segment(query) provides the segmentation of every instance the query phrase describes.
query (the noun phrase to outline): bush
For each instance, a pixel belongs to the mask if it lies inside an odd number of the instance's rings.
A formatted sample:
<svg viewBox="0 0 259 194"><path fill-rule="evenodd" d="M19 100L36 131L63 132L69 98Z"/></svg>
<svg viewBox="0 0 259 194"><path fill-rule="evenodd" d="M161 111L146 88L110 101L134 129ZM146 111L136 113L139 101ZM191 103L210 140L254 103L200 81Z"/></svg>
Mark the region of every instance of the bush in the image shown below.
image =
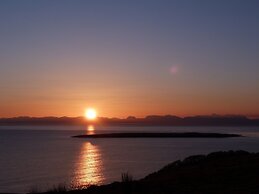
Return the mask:
<svg viewBox="0 0 259 194"><path fill-rule="evenodd" d="M127 172L126 173L122 173L121 176L121 181L124 182L132 182L133 180L133 176L131 175Z"/></svg>
<svg viewBox="0 0 259 194"><path fill-rule="evenodd" d="M48 190L47 193L63 193L68 191L69 190L66 185L67 184L64 184L60 183L60 184L56 186L55 184L53 187L53 188Z"/></svg>

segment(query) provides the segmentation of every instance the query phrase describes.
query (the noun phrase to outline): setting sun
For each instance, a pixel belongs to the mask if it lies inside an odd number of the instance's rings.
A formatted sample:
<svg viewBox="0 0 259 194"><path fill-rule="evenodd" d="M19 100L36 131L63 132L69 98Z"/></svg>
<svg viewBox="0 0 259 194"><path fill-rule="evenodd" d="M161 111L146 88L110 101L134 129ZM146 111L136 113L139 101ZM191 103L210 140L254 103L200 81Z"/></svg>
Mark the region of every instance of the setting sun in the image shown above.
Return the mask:
<svg viewBox="0 0 259 194"><path fill-rule="evenodd" d="M85 115L86 119L91 120L95 120L97 116L97 114L96 110L92 108L89 108L85 111Z"/></svg>

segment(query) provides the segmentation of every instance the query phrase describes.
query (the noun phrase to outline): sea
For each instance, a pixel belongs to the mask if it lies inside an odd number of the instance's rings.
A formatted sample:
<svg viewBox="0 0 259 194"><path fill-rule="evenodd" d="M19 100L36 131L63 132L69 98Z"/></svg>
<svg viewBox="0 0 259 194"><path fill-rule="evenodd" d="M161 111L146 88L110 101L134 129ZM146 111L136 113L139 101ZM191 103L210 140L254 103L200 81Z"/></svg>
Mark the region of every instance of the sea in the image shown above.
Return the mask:
<svg viewBox="0 0 259 194"><path fill-rule="evenodd" d="M0 126L0 193L23 193L36 191L41 192L49 190L64 184L68 188L76 189L85 188L93 184L97 185L110 183L116 181L120 181L122 173L127 173L132 176L135 180L143 178L147 175L156 171L168 164L177 160L181 160L191 155L206 154L217 151L239 150L243 150L251 152L259 152L259 127L161 127L157 126L153 127L138 127L72 126ZM222 138L138 138L133 139L127 138L117 139L113 138L107 139L90 139L72 138L71 136L90 133L110 133L114 132L202 132L225 133L237 133L246 137Z"/></svg>

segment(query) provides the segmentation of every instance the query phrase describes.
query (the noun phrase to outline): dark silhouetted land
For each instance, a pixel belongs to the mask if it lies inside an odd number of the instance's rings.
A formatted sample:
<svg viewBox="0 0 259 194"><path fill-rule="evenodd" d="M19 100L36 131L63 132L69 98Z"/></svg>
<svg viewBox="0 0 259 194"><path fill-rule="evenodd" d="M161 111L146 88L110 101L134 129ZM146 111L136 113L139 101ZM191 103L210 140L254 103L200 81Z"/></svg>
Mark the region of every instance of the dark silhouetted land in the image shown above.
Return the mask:
<svg viewBox="0 0 259 194"><path fill-rule="evenodd" d="M127 118L123 119L117 118L113 118L99 117L96 122L94 122L95 125L114 126L259 126L259 119L251 119L244 116L228 115L222 116L218 115L200 116L180 117L172 115L159 116L155 115L151 115L144 118L138 118L131 116ZM83 117L39 117L41 118L33 117L17 117L13 118L0 118L0 125L5 126L13 126L18 125L16 126L27 125L71 125L84 126L88 124L87 120Z"/></svg>
<svg viewBox="0 0 259 194"><path fill-rule="evenodd" d="M220 138L237 137L241 137L241 135L237 134L232 134L212 133L205 133L191 132L187 132L185 133L114 133L94 134L88 134L73 136L75 138Z"/></svg>
<svg viewBox="0 0 259 194"><path fill-rule="evenodd" d="M259 193L259 153L250 153L243 151L230 151L228 152L216 152L206 155L198 155L189 157L181 161L176 161L166 166L157 172L153 173L142 179L137 181L132 180L131 176L124 175L122 181L100 186L91 186L87 189L82 190L66 191L63 190L63 193L84 194L201 194L205 193L218 194L224 193L247 194Z"/></svg>

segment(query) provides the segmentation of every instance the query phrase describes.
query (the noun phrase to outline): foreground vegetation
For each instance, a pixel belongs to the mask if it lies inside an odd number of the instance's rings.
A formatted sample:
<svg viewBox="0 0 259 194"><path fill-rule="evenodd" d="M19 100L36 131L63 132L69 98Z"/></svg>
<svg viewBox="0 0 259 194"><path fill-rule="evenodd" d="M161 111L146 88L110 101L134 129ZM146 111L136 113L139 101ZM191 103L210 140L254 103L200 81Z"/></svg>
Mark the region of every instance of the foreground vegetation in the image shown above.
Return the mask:
<svg viewBox="0 0 259 194"><path fill-rule="evenodd" d="M231 151L227 152L216 152L206 155L198 155L189 157L181 161L175 161L157 172L151 174L143 179L136 181L132 180L131 176L127 174L122 174L122 181L100 186L91 186L87 189L81 190L67 191L63 189L50 191L47 193L59 193L82 194L163 194L171 194L206 193L234 193L238 194L245 193L259 193L259 153L250 153L243 151Z"/></svg>

